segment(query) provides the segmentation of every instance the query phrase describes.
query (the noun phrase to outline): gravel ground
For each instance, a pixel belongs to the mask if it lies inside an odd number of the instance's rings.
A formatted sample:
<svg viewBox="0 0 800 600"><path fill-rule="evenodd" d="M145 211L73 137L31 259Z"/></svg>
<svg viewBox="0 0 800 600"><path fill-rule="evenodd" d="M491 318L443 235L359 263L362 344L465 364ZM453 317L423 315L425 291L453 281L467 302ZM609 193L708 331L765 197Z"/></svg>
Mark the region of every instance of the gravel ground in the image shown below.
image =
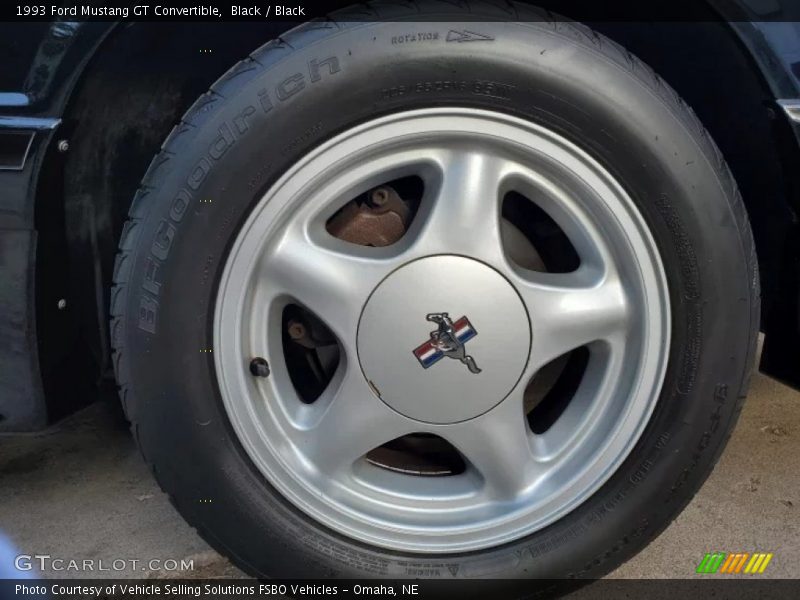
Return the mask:
<svg viewBox="0 0 800 600"><path fill-rule="evenodd" d="M0 437L0 529L24 554L48 554L53 557L101 560L108 566L114 559L193 559L194 570L180 575L195 577L241 576L240 572L207 546L181 518L160 491L139 456L128 433L106 404L95 404L43 433ZM670 527L644 551L609 576L613 578L690 578L705 553L714 551L773 552L774 557L763 577L800 578L800 474L796 460L800 453L800 394L761 375L754 378L750 396L738 425L722 459L700 493ZM161 577L178 575L138 564L118 572L84 573L44 571L44 577Z"/></svg>

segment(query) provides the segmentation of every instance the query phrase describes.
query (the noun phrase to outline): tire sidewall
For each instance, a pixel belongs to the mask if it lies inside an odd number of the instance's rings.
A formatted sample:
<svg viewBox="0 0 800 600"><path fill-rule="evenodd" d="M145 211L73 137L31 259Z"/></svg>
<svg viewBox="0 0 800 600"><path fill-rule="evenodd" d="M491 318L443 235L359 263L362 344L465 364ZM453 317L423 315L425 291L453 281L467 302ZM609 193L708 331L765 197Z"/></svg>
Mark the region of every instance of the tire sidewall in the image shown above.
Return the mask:
<svg viewBox="0 0 800 600"><path fill-rule="evenodd" d="M752 340L752 276L722 168L712 145L668 96L673 92L646 84L645 75L609 58L607 49L561 24L470 23L468 29L484 38L473 42L447 42L451 31L465 31L465 25L432 22L359 24L322 37L288 53L256 52L254 62L223 80L186 115L147 174L147 214L136 223L138 237L126 293L125 346L133 399L128 408L143 452L182 514L210 541L253 575L282 577L387 576L597 577L637 551L673 518L703 481L717 457L735 419ZM235 436L218 393L213 356L213 321L217 285L238 229L267 188L298 158L343 130L384 114L431 106L460 106L496 110L533 121L571 139L604 165L628 191L649 226L662 257L669 284L673 323L669 365L660 399L649 425L626 462L595 495L560 521L519 541L486 551L450 556L409 555L365 546L332 532L289 505L256 470Z"/></svg>

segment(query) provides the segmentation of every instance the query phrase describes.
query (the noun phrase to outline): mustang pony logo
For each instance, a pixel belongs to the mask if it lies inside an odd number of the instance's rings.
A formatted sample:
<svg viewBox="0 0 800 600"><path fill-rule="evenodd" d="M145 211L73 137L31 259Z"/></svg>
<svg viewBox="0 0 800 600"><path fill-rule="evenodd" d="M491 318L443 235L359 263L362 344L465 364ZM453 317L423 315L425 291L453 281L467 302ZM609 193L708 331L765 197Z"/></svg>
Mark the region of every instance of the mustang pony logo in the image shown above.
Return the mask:
<svg viewBox="0 0 800 600"><path fill-rule="evenodd" d="M467 366L470 372L476 374L481 372L472 356L466 354L465 343L478 334L465 315L453 323L447 312L427 314L426 320L437 324L438 328L430 333L430 339L415 349L413 353L423 367L427 369L445 356L458 360Z"/></svg>

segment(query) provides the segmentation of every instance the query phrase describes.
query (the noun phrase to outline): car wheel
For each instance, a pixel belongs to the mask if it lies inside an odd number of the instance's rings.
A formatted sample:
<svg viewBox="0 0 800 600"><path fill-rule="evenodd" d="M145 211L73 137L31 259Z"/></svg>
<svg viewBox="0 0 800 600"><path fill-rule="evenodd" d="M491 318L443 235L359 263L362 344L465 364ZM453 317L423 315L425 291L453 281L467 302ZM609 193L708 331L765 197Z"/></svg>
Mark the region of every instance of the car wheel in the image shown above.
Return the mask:
<svg viewBox="0 0 800 600"><path fill-rule="evenodd" d="M261 577L599 577L641 549L677 515L710 472L734 425L746 390L755 347L759 302L754 246L741 198L721 155L695 116L667 85L633 55L582 25L532 18L532 9L512 4L513 15L476 2L468 21L448 2L411 9L404 3L363 6L292 30L232 68L186 113L155 158L132 205L115 270L112 334L121 395L142 452L182 515L216 548L249 573ZM376 21L364 22L364 10L373 10Z"/></svg>

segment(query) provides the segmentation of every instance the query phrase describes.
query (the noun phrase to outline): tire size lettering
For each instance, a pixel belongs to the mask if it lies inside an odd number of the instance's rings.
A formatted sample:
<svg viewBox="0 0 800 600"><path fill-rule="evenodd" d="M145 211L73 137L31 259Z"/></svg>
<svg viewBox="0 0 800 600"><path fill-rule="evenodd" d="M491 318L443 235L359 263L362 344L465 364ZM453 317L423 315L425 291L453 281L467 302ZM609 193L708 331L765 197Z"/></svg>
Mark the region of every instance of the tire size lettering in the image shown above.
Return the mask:
<svg viewBox="0 0 800 600"><path fill-rule="evenodd" d="M424 81L409 85L399 85L381 90L381 99L392 99L417 94L424 94L440 92L466 92L478 95L504 100L509 100L514 86L487 80L436 80L432 81Z"/></svg>

